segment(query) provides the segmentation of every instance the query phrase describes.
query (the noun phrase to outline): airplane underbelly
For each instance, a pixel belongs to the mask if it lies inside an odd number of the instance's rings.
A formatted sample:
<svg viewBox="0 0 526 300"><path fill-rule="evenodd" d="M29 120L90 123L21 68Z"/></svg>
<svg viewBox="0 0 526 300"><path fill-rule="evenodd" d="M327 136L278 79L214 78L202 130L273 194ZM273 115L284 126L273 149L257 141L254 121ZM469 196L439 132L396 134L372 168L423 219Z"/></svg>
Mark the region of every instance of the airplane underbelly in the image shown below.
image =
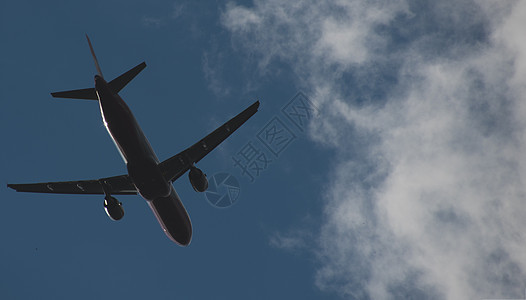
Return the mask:
<svg viewBox="0 0 526 300"><path fill-rule="evenodd" d="M188 213L172 185L169 197L160 197L152 201L147 202L165 233L171 240L182 246L186 246L190 243L192 235L192 225Z"/></svg>
<svg viewBox="0 0 526 300"><path fill-rule="evenodd" d="M149 142L145 136L132 113L122 99L117 95L105 95L99 102L103 122L111 137L118 149L125 162L133 160L141 160L146 158L155 160L157 163L159 162Z"/></svg>
<svg viewBox="0 0 526 300"><path fill-rule="evenodd" d="M164 178L158 165L153 161L147 160L137 162L133 161L127 163L128 174L140 195L148 201L152 201L158 198L170 196L172 185Z"/></svg>

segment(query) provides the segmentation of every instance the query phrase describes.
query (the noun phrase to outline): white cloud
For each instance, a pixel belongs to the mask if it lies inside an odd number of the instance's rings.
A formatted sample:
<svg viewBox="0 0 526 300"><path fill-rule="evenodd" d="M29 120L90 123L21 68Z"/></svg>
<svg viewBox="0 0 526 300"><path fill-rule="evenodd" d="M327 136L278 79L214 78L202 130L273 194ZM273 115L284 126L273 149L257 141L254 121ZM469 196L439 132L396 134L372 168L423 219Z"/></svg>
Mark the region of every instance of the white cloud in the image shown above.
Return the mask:
<svg viewBox="0 0 526 300"><path fill-rule="evenodd" d="M224 18L225 25L231 29L245 31L243 30L249 29L253 26L258 26L261 22L260 17L254 12L246 8L229 4L227 7L227 11L228 17Z"/></svg>
<svg viewBox="0 0 526 300"><path fill-rule="evenodd" d="M171 10L167 10L163 12L160 16L155 17L147 16L142 17L142 24L147 27L159 28L166 25L172 20L176 20L182 17L187 10L185 4L177 3L179 2L174 2ZM168 15L165 13L169 12L172 14Z"/></svg>
<svg viewBox="0 0 526 300"><path fill-rule="evenodd" d="M214 52L215 54L211 56L208 52L205 51L202 56L202 70L206 80L208 83L208 88L217 95L224 96L229 95L230 91L228 87L222 83L218 74L222 71L223 67L222 68L221 62L223 59L223 54L219 51L215 50Z"/></svg>
<svg viewBox="0 0 526 300"><path fill-rule="evenodd" d="M143 17L142 20L143 25L147 27L153 27L158 28L162 25L163 21L163 19L162 18L150 17Z"/></svg>
<svg viewBox="0 0 526 300"><path fill-rule="evenodd" d="M345 297L381 299L429 298L447 299L522 298L526 284L523 279L526 272L526 237L523 230L526 226L526 111L524 87L526 82L526 43L522 32L526 25L526 2L488 1L297 1L285 3L274 0L256 0L252 8L229 4L222 18L224 26L231 31L234 45L258 59L261 67L267 68L274 59L288 63L298 75L298 82L310 85L310 96L324 112L326 117L310 129L312 138L340 151L325 206L324 223L316 252L320 266L316 275L316 283L321 289L335 292ZM293 248L301 244L296 236L272 240L283 248ZM344 151L362 144L363 148L352 155Z"/></svg>
<svg viewBox="0 0 526 300"><path fill-rule="evenodd" d="M359 63L365 61L367 57L367 49L362 41L365 40L365 34L363 31L355 29L347 24L339 24L333 20L326 20L322 26L322 36L317 44L319 48L315 51L321 55L327 53L331 60L337 63L347 64L348 63Z"/></svg>
<svg viewBox="0 0 526 300"><path fill-rule="evenodd" d="M185 12L186 6L185 8L185 4L176 2L173 5L173 9L171 17L173 19L177 19L181 17Z"/></svg>
<svg viewBox="0 0 526 300"><path fill-rule="evenodd" d="M303 248L306 246L305 239L306 234L301 232L295 232L292 234L283 234L279 232L270 237L269 243L272 247L288 250L295 250Z"/></svg>

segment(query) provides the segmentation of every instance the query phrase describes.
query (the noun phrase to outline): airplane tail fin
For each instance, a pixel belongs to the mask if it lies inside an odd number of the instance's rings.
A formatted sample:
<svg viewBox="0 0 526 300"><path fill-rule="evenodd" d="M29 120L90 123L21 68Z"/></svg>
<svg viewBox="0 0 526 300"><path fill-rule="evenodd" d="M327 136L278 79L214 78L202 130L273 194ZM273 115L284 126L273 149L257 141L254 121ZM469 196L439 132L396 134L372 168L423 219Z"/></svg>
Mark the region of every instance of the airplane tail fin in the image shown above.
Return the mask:
<svg viewBox="0 0 526 300"><path fill-rule="evenodd" d="M116 94L119 92L134 78L146 67L146 63L143 62L109 82L108 85L114 94ZM85 89L81 89L59 92L50 93L54 98L66 98L79 99L94 100L98 100L95 88L87 88ZM93 57L97 71L99 76L103 77L101 69L88 36L86 35L87 40L90 48L91 53Z"/></svg>
<svg viewBox="0 0 526 300"><path fill-rule="evenodd" d="M99 64L95 54L90 40L87 34L86 35L86 36L90 50L91 53L94 60L97 71L99 76L103 78L102 72Z"/></svg>

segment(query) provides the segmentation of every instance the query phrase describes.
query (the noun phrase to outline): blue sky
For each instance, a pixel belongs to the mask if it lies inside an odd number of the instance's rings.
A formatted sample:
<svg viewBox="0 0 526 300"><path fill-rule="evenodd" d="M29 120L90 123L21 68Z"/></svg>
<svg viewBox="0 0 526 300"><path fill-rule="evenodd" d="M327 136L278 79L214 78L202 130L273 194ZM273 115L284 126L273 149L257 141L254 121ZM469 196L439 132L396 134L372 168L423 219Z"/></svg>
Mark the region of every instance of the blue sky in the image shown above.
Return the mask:
<svg viewBox="0 0 526 300"><path fill-rule="evenodd" d="M127 214L121 222L112 222L104 213L101 196L23 194L1 188L0 232L4 241L0 247L0 296L7 299L66 298L257 299L468 299L524 297L526 266L524 226L526 128L525 117L526 45L522 33L526 16L526 4L508 1L296 1L258 0L251 2L215 2L211 4L167 1L5 2L0 5L2 45L0 52L2 92L1 126L3 138L0 173L4 183L51 181L99 178L125 173L125 166L101 122L98 106L90 101L51 99L50 92L93 86L95 69L83 34L89 33L106 79L112 78L145 60L148 67L120 93L131 108L160 159L167 159L195 142L259 98L261 110L237 132L198 165L210 176L225 171L239 179L241 191L238 202L226 209L213 208L202 195L194 192L185 175L174 184L191 217L195 231L191 245L185 248L173 244L164 235L144 200L137 196L120 196ZM257 134L276 117L287 121L281 110L301 90L320 113L301 130L286 122L297 138L252 182L233 165L232 157L251 141L258 144Z"/></svg>
<svg viewBox="0 0 526 300"><path fill-rule="evenodd" d="M313 285L314 269L307 254L292 255L271 245L271 237L310 214L319 223L320 200L318 188L323 178L313 173L326 170L321 161L311 163L312 155L323 157L324 151L302 135L254 182L250 183L233 164L231 159L295 95L299 88L291 82L275 82L279 77L266 79L249 88L256 74L254 63L247 62L231 49L229 35L220 24L219 17L224 4L205 5L188 3L159 2L148 4L137 2L105 2L79 3L22 1L2 4L2 104L2 129L5 141L2 153L2 176L4 183L90 179L126 173L125 166L102 124L98 104L87 101L51 99L50 92L92 86L95 70L84 35L89 33L106 79L111 79L144 60L149 66L120 93L132 110L160 158L165 159L188 147L259 98L262 103L260 112L224 144L198 165L207 173L229 172L238 178L242 191L236 204L228 209L212 208L203 195L194 192L185 175L174 184L193 221L194 237L189 248L179 247L167 239L144 200L138 196L120 196L127 216L120 222L112 222L104 213L101 196L22 194L3 188L1 192L5 205L0 217L2 230L0 296L5 299L66 298L92 299L97 298L221 299L318 298L323 294ZM177 16L178 6L184 9ZM217 75L207 74L216 69Z"/></svg>

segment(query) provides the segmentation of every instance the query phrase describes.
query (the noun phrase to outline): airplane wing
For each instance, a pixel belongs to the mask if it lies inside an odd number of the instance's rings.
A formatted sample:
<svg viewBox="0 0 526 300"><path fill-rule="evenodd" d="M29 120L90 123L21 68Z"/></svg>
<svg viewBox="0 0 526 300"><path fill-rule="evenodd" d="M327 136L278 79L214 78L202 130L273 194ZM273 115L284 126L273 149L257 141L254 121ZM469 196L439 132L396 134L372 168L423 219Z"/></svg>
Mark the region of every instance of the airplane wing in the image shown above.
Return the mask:
<svg viewBox="0 0 526 300"><path fill-rule="evenodd" d="M160 167L165 179L173 182L183 174L195 163L199 161L214 149L227 138L253 115L257 112L260 103L257 101L252 105L199 141L190 147L176 155L160 163Z"/></svg>
<svg viewBox="0 0 526 300"><path fill-rule="evenodd" d="M84 180L76 181L54 182L36 183L22 184L8 184L7 186L19 192L50 193L63 194L104 194L103 183L109 193L113 195L136 195L137 193L135 187L128 176L129 175L122 175L118 176L110 177L96 180Z"/></svg>
<svg viewBox="0 0 526 300"><path fill-rule="evenodd" d="M187 171L193 164L199 161L214 149L252 116L256 113L259 106L259 100L252 104L252 105L196 143L178 154L164 161L159 165L164 176L167 180L174 181ZM104 194L103 183L109 193L113 195L137 195L136 189L128 175L120 175L112 177L103 178L96 180L89 180L19 184L8 184L7 186L19 192L47 193L64 194Z"/></svg>

